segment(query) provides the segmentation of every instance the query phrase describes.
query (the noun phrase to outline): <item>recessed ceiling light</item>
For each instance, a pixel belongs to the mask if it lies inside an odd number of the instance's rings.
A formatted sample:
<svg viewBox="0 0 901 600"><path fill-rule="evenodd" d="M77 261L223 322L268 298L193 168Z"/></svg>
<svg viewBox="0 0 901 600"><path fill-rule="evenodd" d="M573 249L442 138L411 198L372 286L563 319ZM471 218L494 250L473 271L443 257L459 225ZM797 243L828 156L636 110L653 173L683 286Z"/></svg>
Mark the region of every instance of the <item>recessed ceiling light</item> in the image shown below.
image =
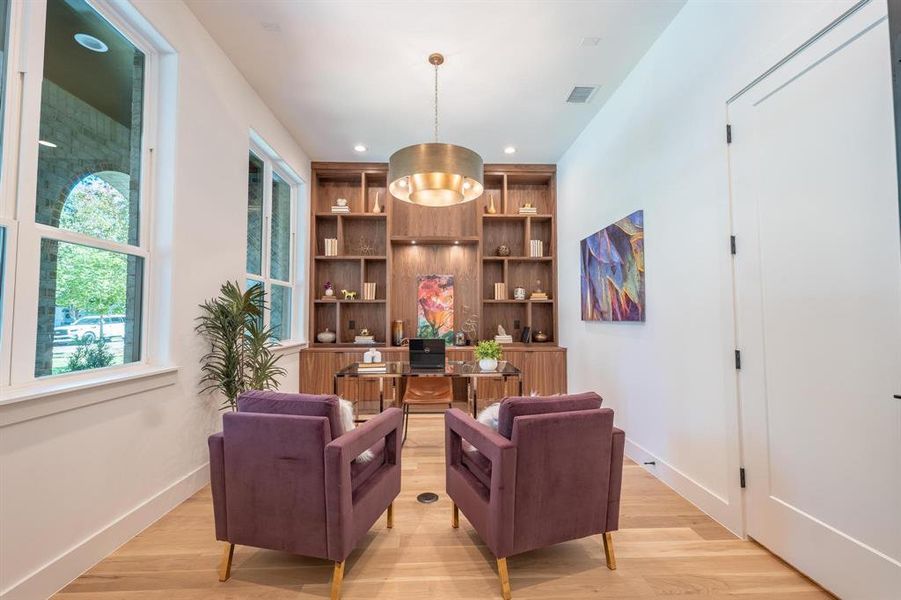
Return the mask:
<svg viewBox="0 0 901 600"><path fill-rule="evenodd" d="M361 153L366 151L367 149L368 148L364 145L362 144L358 144L354 146L354 150Z"/></svg>
<svg viewBox="0 0 901 600"><path fill-rule="evenodd" d="M107 52L109 48L106 43L91 35L84 33L76 33L74 38L78 44L89 50L100 53Z"/></svg>
<svg viewBox="0 0 901 600"><path fill-rule="evenodd" d="M58 148L57 144L44 140L39 140L38 143L43 146L51 148Z"/></svg>
<svg viewBox="0 0 901 600"><path fill-rule="evenodd" d="M279 23L275 22L262 22L261 25L264 30L270 32L281 32L281 27Z"/></svg>
<svg viewBox="0 0 901 600"><path fill-rule="evenodd" d="M585 47L597 46L602 39L599 37L583 37L580 43L580 46Z"/></svg>
<svg viewBox="0 0 901 600"><path fill-rule="evenodd" d="M504 153L510 155L510 154L514 154L516 152L516 148L512 146L508 146L504 148Z"/></svg>

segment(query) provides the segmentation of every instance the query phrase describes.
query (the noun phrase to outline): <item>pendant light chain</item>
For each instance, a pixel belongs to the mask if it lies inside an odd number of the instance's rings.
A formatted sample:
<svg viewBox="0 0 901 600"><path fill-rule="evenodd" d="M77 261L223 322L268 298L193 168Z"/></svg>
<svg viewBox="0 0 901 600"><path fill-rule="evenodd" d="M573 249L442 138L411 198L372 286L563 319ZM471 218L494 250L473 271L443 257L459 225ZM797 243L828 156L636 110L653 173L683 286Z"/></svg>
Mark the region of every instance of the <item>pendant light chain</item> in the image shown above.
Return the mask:
<svg viewBox="0 0 901 600"><path fill-rule="evenodd" d="M439 124L438 117L438 65L434 64L434 69L434 140L436 144L438 141Z"/></svg>

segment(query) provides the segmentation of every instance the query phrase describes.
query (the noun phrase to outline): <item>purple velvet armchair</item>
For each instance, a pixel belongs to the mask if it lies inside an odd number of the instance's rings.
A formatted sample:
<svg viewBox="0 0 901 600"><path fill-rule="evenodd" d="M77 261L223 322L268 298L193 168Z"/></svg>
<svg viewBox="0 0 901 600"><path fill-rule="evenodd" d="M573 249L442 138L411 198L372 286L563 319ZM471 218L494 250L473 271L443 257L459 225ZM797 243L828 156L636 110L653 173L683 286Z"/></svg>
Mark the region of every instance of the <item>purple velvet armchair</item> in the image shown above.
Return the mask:
<svg viewBox="0 0 901 600"><path fill-rule="evenodd" d="M229 579L235 543L335 561L330 598L336 600L340 595L345 560L358 542L387 509L388 528L392 527L393 501L400 492L402 411L395 408L388 409L350 432L343 434L336 396L321 396L255 391L240 395L237 412L223 415L223 432L209 437L211 481L217 539L226 543L219 571L220 581ZM358 462L354 459L369 448L376 457L369 462Z"/></svg>
<svg viewBox="0 0 901 600"><path fill-rule="evenodd" d="M613 410L600 408L601 398L593 392L575 395L543 398L507 398L500 405L497 433L457 408L446 412L446 489L453 502L452 527L458 527L461 510L497 559L503 597L508 600L511 596L506 560L508 556L570 540L602 533L608 569L616 569L611 534L618 526L624 443L624 433L613 426Z"/></svg>

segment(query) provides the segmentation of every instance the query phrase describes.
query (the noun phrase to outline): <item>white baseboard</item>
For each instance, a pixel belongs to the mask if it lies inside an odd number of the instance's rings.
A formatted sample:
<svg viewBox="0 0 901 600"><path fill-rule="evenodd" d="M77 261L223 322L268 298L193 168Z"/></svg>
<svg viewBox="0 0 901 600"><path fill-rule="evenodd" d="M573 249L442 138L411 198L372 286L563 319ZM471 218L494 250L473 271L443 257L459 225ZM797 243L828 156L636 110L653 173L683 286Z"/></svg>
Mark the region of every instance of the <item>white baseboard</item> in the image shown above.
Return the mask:
<svg viewBox="0 0 901 600"><path fill-rule="evenodd" d="M625 455L631 459L709 516L728 529L738 537L744 537L742 520L741 507L731 505L728 500L710 490L666 462L652 454L644 448L627 437L625 444ZM645 463L653 460L654 465L645 465Z"/></svg>
<svg viewBox="0 0 901 600"><path fill-rule="evenodd" d="M209 466L205 463L72 548L0 593L0 600L35 600L41 598L48 598L170 511L209 482Z"/></svg>

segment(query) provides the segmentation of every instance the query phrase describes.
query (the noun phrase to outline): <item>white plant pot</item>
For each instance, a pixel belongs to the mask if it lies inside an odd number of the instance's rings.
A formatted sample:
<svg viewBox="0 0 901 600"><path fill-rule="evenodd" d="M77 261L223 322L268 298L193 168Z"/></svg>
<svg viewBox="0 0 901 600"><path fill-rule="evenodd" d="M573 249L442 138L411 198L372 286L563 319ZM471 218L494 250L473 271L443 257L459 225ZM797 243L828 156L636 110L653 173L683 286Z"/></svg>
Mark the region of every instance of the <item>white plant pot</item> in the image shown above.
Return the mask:
<svg viewBox="0 0 901 600"><path fill-rule="evenodd" d="M497 369L498 365L497 359L490 358L488 359L480 359L478 363L481 370L484 371L493 371Z"/></svg>

